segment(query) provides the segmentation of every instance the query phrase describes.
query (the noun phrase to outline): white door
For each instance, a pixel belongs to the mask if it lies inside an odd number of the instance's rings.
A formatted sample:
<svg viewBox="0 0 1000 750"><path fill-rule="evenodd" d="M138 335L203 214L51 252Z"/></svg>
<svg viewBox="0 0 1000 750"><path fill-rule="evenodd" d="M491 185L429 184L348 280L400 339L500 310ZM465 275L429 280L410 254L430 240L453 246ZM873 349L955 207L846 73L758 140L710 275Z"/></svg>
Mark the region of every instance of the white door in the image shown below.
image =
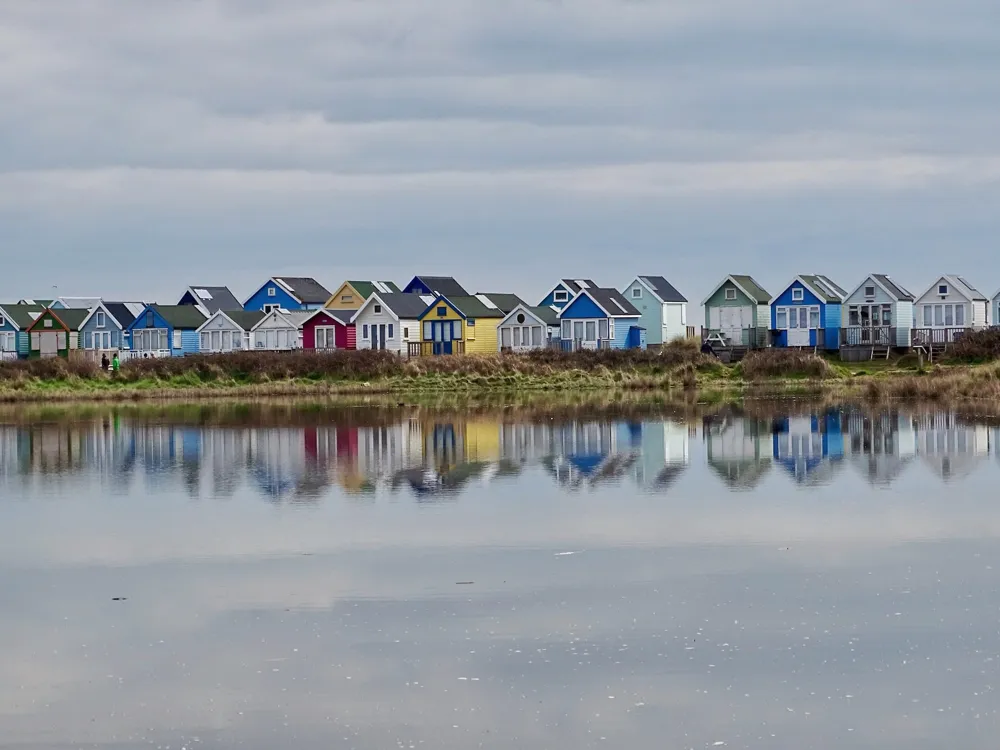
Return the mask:
<svg viewBox="0 0 1000 750"><path fill-rule="evenodd" d="M808 307L791 307L789 310L789 325L787 343L788 347L807 347L810 343L810 338L808 314Z"/></svg>
<svg viewBox="0 0 1000 750"><path fill-rule="evenodd" d="M732 344L738 345L743 344L743 330L750 327L752 319L752 310L748 307L724 307L720 309L720 330Z"/></svg>
<svg viewBox="0 0 1000 750"><path fill-rule="evenodd" d="M47 357L55 356L58 351L58 334L55 332L42 332L40 336L40 356Z"/></svg>

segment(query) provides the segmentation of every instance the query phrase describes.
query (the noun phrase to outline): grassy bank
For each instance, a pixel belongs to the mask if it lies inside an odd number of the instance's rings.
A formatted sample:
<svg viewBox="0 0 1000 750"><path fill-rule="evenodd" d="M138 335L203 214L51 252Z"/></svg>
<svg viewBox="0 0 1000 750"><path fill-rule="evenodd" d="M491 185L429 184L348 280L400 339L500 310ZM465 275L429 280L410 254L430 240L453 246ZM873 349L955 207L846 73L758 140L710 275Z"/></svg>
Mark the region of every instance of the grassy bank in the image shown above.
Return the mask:
<svg viewBox="0 0 1000 750"><path fill-rule="evenodd" d="M702 354L693 342L677 342L657 351L588 351L572 353L544 351L515 355L433 357L405 360L384 352L286 353L247 353L129 361L114 376L88 362L54 359L0 363L0 402L34 401L192 399L219 397L257 398L271 396L321 397L393 394L408 397L469 393L572 393L616 391L685 394L688 399L720 400L737 394L811 396L827 394L878 399L1000 399L1000 363L978 348L968 359L922 367L916 357L847 364L834 359L803 352L771 349L752 353L739 364L727 365Z"/></svg>

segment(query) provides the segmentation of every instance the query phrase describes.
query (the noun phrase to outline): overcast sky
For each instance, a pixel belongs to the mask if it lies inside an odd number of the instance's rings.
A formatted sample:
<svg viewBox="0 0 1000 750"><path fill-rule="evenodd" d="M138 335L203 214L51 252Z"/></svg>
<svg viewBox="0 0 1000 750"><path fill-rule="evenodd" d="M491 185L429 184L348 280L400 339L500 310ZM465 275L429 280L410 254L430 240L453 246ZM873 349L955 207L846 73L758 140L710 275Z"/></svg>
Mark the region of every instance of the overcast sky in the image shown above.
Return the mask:
<svg viewBox="0 0 1000 750"><path fill-rule="evenodd" d="M918 294L942 273L962 273L989 296L1000 286L997 239L1000 217L1000 7L994 0L697 0L649 1L469 0L174 0L170 2L0 0L0 301L57 294L174 302L188 284L227 284L242 298L271 275L312 275L332 289L346 278L388 278L404 284L415 272L454 275L473 291L515 291L535 303L559 276L586 277L619 289L637 273L665 275L695 303L726 273L752 273L772 292L797 273L825 273L852 289L868 271L888 273Z"/></svg>

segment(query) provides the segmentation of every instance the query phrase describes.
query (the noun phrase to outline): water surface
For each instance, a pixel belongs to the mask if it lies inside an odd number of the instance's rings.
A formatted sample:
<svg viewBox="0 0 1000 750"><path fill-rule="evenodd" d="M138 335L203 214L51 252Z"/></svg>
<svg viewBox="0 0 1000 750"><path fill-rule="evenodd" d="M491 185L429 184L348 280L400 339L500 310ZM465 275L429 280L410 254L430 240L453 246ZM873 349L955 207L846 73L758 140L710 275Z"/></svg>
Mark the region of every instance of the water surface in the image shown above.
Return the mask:
<svg viewBox="0 0 1000 750"><path fill-rule="evenodd" d="M939 409L772 405L661 412L486 410L259 408L3 413L0 426L0 748L589 748L995 748L1000 648L998 469L999 434L992 421Z"/></svg>

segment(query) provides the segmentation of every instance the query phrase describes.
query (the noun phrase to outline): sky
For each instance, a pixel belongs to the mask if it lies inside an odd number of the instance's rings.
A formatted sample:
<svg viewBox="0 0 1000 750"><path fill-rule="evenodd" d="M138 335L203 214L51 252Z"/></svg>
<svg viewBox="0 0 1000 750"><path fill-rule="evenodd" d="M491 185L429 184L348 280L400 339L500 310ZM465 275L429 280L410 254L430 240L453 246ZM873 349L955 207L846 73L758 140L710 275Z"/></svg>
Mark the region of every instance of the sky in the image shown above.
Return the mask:
<svg viewBox="0 0 1000 750"><path fill-rule="evenodd" d="M918 295L944 273L962 274L988 296L1000 286L1000 263L995 262L1000 209L1000 5L990 0L840 0L617 0L419 0L178 0L150 3L91 0L0 1L0 301L58 296L175 302L188 285L228 285L242 299L273 275L312 275L332 291L346 278L380 278L405 284L415 273L453 275L472 291L515 292L534 303L561 277L585 278L622 289L637 274L663 275L696 304L728 273L752 273L772 294L799 273L824 273L851 290L870 272L887 273Z"/></svg>

